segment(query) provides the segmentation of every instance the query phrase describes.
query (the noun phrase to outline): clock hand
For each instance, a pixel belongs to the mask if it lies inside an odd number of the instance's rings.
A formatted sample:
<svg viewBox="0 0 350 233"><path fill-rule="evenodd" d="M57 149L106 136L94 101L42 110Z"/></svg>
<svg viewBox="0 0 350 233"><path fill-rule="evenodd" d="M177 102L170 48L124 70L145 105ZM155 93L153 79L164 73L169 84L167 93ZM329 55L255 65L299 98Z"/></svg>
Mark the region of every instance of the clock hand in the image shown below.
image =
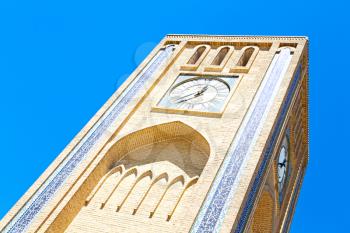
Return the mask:
<svg viewBox="0 0 350 233"><path fill-rule="evenodd" d="M193 97L185 99L183 99L177 102L178 103L186 102L187 101L191 99L196 98L196 96L193 96Z"/></svg>
<svg viewBox="0 0 350 233"><path fill-rule="evenodd" d="M193 97L185 99L183 99L177 102L178 103L184 102L198 97L202 95L203 93L202 91L201 93L199 92L197 93L193 96Z"/></svg>
<svg viewBox="0 0 350 233"><path fill-rule="evenodd" d="M279 167L285 167L287 165L284 163L278 163Z"/></svg>
<svg viewBox="0 0 350 233"><path fill-rule="evenodd" d="M280 162L278 162L278 165L281 167L286 167L287 160L285 158L282 163Z"/></svg>
<svg viewBox="0 0 350 233"><path fill-rule="evenodd" d="M199 91L198 91L196 95L199 96L203 94L208 88L208 85L207 85L204 87Z"/></svg>
<svg viewBox="0 0 350 233"><path fill-rule="evenodd" d="M180 97L178 98L177 99L177 100L182 99L189 96L194 95L195 95L199 92L195 92L195 93L188 94Z"/></svg>
<svg viewBox="0 0 350 233"><path fill-rule="evenodd" d="M208 84L207 86L203 87L201 90L196 92L197 93L192 93L181 97L177 99L180 100L176 103L186 102L185 101L198 97L204 93L208 88ZM193 97L192 98L182 99L189 96L193 95Z"/></svg>

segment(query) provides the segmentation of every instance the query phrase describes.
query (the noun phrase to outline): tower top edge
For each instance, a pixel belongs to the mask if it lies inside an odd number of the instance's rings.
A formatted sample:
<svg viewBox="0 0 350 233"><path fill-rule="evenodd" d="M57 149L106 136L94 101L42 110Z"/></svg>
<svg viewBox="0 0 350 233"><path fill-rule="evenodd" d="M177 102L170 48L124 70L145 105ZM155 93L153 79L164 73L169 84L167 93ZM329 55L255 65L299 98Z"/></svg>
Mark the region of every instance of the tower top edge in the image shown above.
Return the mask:
<svg viewBox="0 0 350 233"><path fill-rule="evenodd" d="M268 35L221 35L201 34L168 34L164 37L167 39L212 39L210 40L216 39L220 40L225 39L232 39L249 40L253 39L268 40L301 40L308 41L310 37L306 36L288 36Z"/></svg>

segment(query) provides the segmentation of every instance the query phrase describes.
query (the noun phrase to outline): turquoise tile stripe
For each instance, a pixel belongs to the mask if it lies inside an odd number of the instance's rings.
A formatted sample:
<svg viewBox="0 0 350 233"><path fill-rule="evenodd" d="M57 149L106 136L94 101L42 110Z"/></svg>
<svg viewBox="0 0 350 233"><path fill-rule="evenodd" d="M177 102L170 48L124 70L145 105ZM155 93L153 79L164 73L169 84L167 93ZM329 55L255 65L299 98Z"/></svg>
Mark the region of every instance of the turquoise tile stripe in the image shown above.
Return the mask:
<svg viewBox="0 0 350 233"><path fill-rule="evenodd" d="M278 85L281 81L290 62L292 56L289 48L282 48L279 54L275 55L273 60L264 79L265 84L261 86L246 117L246 123L243 123L239 132L231 146L222 166L221 167L212 187L202 207L191 232L204 233L218 232L219 231L229 203L239 171L245 159L248 155L251 147L254 143L256 137L260 131L261 124L270 106L269 105L278 90Z"/></svg>
<svg viewBox="0 0 350 233"><path fill-rule="evenodd" d="M81 144L78 144L77 149L73 150L67 157L65 161L45 182L42 187L38 190L9 224L5 228L3 232L16 233L24 232L30 223L54 195L72 173L75 168L81 163L92 148L130 102L135 95L142 89L146 82L150 80L155 72L169 59L173 52L175 47L174 45L170 45L165 48L160 50L140 74L129 86L127 90L116 100L112 107L112 109L106 117L99 120L96 127L92 128L93 132L87 135L85 140L83 139Z"/></svg>
<svg viewBox="0 0 350 233"><path fill-rule="evenodd" d="M276 145L278 136L280 133L287 114L289 108L299 82L301 77L301 72L302 68L301 65L298 65L297 71L294 77L291 85L288 91L287 96L282 106L282 109L272 133L272 135L267 143L268 146L264 152L263 160L260 166L257 174L254 180L251 190L249 191L249 195L246 202L239 221L236 228L231 231L233 233L240 233L244 231L245 227L253 206L260 186L261 186L261 182L262 178L267 166L268 162L271 158L274 149Z"/></svg>

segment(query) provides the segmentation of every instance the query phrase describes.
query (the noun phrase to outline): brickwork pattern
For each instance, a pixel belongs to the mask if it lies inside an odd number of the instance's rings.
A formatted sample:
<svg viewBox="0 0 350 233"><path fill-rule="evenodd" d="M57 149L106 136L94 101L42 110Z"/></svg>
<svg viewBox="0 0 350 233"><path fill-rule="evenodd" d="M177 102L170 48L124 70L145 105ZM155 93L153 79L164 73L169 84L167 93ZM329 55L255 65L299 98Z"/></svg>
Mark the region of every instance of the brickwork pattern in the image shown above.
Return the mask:
<svg viewBox="0 0 350 233"><path fill-rule="evenodd" d="M249 225L250 214L256 198L261 198L257 191L265 184L265 174L271 167L265 166L259 171L261 164L270 164L273 158L264 156L264 152L273 132L290 85L299 64L307 59L305 55L307 39L302 37L216 36L200 35L170 35L165 37L146 59L105 105L19 201L0 223L0 231L9 232L141 232L190 232L201 209L205 212L210 205L203 204L216 179L220 174L219 169L230 154L230 148L247 118L249 112L253 110L255 95L266 80L266 73L275 55L281 53L282 48L287 47L291 49L293 55L273 98L270 92L263 95L271 102L270 109L262 119L260 132L252 142L248 161L239 166L237 161L233 161L232 167L237 167L232 174L240 174L233 179L235 186L231 186L230 198L218 199L214 206L224 210L211 216L220 216L220 224L207 224L209 228L199 230L200 233L212 228L214 232L229 232L235 229L245 230ZM235 76L237 83L226 100L224 108L220 114L214 115L209 112L198 112L194 114L185 111L169 112L155 112L155 107L180 74L186 74L202 76ZM26 212L35 198L52 179L52 175L62 171L62 163L80 157L69 172L64 172L64 183L58 185L34 212ZM297 127L294 133L303 135L300 148L307 148L307 119L304 108L307 108L307 94L301 97L302 110L302 133ZM159 52L171 44L175 45L164 61L154 67L149 65ZM92 143L92 147L84 152L84 156L72 157L83 142ZM124 105L118 107L112 120L104 121L122 98ZM288 207L281 207L279 216L285 216ZM153 182L164 190L153 192ZM89 141L91 135L100 135L99 140ZM300 149L300 157L307 156L307 150ZM273 231L279 229L277 221L273 221ZM206 48L195 55L196 50L202 46ZM151 75L145 75L145 70L152 70ZM281 223L290 224L285 219L281 217ZM94 131L102 127L103 133ZM254 119L258 119L259 114L254 114ZM278 140L279 130L274 137ZM290 200L289 190L287 199L288 204ZM243 215L244 222L239 225ZM255 222L261 218L256 216ZM241 147L245 145L243 140Z"/></svg>

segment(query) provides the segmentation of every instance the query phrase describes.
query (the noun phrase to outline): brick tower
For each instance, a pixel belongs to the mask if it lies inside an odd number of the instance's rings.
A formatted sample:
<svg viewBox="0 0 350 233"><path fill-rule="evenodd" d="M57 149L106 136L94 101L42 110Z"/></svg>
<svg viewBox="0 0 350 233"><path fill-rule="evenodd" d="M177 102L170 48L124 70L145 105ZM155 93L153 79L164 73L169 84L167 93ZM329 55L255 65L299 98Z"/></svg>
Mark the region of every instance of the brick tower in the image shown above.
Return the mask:
<svg viewBox="0 0 350 233"><path fill-rule="evenodd" d="M308 159L308 39L303 37L174 35L167 35L120 87L0 222L0 232L147 232L234 232L263 233L288 232Z"/></svg>

